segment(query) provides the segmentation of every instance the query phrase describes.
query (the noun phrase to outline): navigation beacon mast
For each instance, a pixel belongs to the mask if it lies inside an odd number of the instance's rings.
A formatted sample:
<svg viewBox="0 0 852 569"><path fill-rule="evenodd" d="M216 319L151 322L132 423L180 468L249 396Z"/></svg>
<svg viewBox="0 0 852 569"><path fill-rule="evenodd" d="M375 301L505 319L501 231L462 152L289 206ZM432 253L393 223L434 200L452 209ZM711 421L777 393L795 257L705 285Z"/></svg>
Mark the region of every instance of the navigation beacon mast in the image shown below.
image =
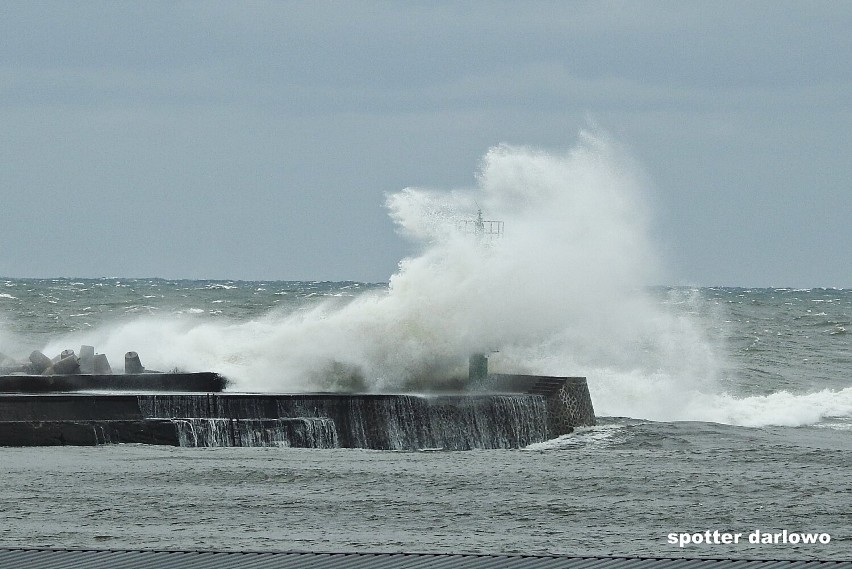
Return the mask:
<svg viewBox="0 0 852 569"><path fill-rule="evenodd" d="M477 208L477 215L475 220L463 220L460 225L461 230L465 233L471 233L480 241L490 240L502 238L504 234L504 222L496 220L484 220L481 208ZM488 375L488 355L484 353L475 353L470 356L469 361L469 380L471 383L484 381Z"/></svg>
<svg viewBox="0 0 852 569"><path fill-rule="evenodd" d="M463 233L472 234L480 239L489 238L489 239L502 238L504 233L504 222L496 220L484 220L481 208L478 208L476 219L468 219L462 220L459 224L459 228Z"/></svg>

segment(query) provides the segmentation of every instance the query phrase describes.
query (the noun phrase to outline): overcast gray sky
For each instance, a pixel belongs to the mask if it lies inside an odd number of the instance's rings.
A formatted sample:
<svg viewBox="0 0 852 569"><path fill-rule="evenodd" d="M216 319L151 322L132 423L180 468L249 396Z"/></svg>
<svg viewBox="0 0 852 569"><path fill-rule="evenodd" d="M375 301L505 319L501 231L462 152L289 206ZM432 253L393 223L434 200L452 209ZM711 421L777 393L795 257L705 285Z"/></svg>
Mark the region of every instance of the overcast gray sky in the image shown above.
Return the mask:
<svg viewBox="0 0 852 569"><path fill-rule="evenodd" d="M0 13L0 276L159 276L173 278L387 280L411 246L396 233L383 205L386 194L408 186L471 187L481 155L500 142L565 151L590 120L628 148L646 171L667 284L852 287L852 2L316 2L49 2L5 0Z"/></svg>

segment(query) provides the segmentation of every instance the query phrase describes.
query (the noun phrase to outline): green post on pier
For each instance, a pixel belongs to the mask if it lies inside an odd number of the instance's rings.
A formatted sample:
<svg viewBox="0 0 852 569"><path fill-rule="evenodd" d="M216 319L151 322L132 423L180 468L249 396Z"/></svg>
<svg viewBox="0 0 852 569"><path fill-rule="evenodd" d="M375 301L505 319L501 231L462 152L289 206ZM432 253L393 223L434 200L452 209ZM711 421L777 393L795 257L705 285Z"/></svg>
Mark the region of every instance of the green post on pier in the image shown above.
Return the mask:
<svg viewBox="0 0 852 569"><path fill-rule="evenodd" d="M478 381L482 381L486 379L488 375L488 360L486 354L472 354L469 359L469 379L471 382Z"/></svg>

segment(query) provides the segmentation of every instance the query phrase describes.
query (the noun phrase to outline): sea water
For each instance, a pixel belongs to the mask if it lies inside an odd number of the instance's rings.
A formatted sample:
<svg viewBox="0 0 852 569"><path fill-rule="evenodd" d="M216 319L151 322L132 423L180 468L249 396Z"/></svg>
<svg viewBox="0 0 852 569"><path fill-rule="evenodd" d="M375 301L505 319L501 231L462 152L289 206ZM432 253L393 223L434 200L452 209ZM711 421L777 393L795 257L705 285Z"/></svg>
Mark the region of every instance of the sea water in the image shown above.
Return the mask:
<svg viewBox="0 0 852 569"><path fill-rule="evenodd" d="M0 546L250 549L333 551L414 551L837 558L852 558L850 470L852 463L852 410L849 399L852 364L847 329L852 321L852 291L815 289L661 288L648 291L662 309L693 318L722 352L719 375L705 388L688 382L680 389L654 373L644 376L601 368L586 373L600 425L520 450L388 452L353 449L311 450L285 448L171 448L124 445L84 448L0 448ZM3 299L6 338L30 341L26 348L75 347L70 338L85 340L89 330L152 327L159 318L188 331L205 325L225 330L265 318L284 302L294 311L311 310L325 298L337 303L360 294L387 294L386 286L362 283L171 281L156 279L7 279ZM828 533L828 544L748 543L747 536L755 531ZM670 544L669 533L742 532L739 544ZM139 351L144 363L160 361L131 335L118 349Z"/></svg>
<svg viewBox="0 0 852 569"><path fill-rule="evenodd" d="M125 351L137 351L146 369L220 372L229 378L231 390L263 392L332 391L419 393L459 387L471 353L488 354L490 371L586 377L600 424L556 439L513 450L383 452L358 449L182 448L112 445L90 448L0 448L0 545L16 546L557 553L770 558L852 558L852 498L849 469L852 464L852 289L663 287L665 272L651 237L652 217L641 172L614 144L585 134L575 148L561 154L503 145L483 157L475 188L445 191L409 188L388 196L386 205L401 234L412 240L413 253L385 283L179 280L152 278L0 279L0 352L22 361L36 348L50 355L89 344L120 368ZM487 221L504 221L499 235L476 228L479 210ZM705 543L716 532L742 535L737 543ZM803 543L802 533L821 536L817 543Z"/></svg>

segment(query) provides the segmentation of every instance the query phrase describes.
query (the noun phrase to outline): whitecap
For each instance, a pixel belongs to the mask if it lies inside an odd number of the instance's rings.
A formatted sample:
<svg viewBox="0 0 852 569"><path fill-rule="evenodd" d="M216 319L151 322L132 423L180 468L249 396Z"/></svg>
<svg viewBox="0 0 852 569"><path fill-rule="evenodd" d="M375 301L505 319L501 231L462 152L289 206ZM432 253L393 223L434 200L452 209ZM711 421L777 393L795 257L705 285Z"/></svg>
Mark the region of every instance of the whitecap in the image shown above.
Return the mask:
<svg viewBox="0 0 852 569"><path fill-rule="evenodd" d="M624 424L610 424L591 427L576 427L572 433L567 434L545 441L537 443L532 443L521 450L536 451L544 451L559 450L581 446L600 444L607 442L627 426Z"/></svg>

